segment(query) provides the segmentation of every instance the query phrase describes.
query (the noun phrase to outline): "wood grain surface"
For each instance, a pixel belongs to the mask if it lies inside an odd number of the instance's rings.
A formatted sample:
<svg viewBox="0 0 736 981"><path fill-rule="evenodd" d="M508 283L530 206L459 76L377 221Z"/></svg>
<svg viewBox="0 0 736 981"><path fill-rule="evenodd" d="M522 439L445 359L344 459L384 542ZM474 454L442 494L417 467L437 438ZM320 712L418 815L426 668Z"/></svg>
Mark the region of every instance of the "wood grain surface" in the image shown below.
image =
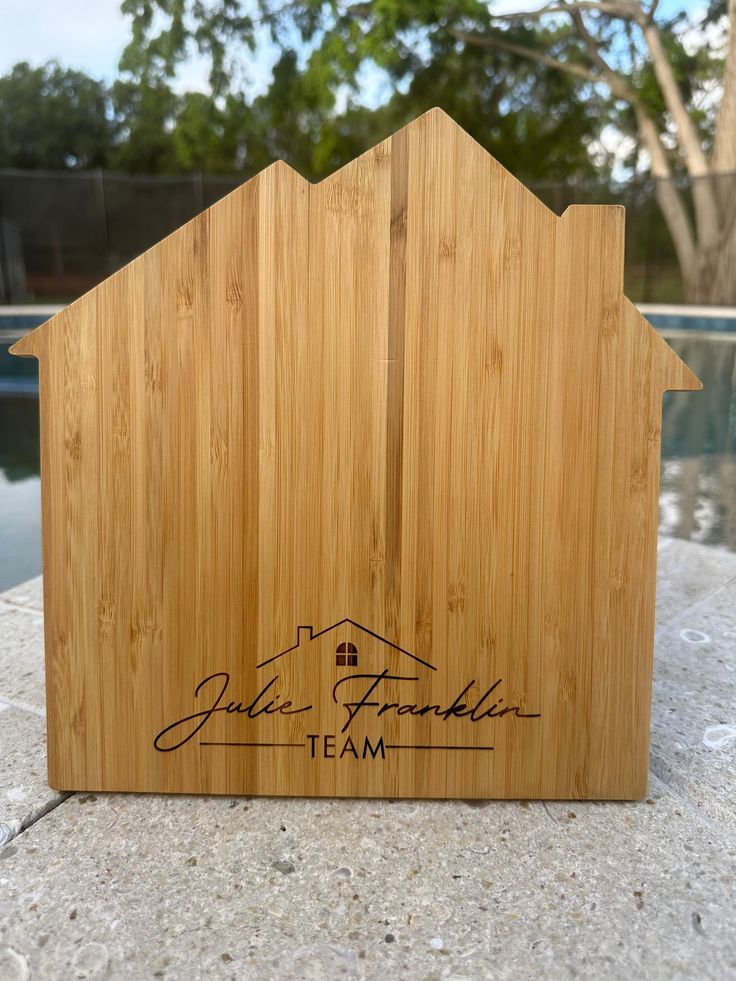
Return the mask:
<svg viewBox="0 0 736 981"><path fill-rule="evenodd" d="M50 783L59 789L430 797L635 798L646 791L654 607L662 392L698 388L698 381L622 294L624 209L574 206L557 218L442 112L434 109L316 186L276 162L16 344L13 351L40 360L44 588Z"/></svg>

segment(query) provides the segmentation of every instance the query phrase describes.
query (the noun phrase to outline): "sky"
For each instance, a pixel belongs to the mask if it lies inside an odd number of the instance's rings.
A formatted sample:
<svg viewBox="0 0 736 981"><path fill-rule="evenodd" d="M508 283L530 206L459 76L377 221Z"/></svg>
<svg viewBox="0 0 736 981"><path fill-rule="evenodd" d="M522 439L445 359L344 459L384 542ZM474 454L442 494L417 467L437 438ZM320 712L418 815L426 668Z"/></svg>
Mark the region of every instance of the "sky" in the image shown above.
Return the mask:
<svg viewBox="0 0 736 981"><path fill-rule="evenodd" d="M4 74L16 62L24 60L37 64L55 58L67 67L81 69L95 77L110 81L114 78L119 58L129 33L128 21L120 13L120 0L0 0L0 74ZM179 90L208 90L206 62L193 56L182 68L175 86ZM250 95L262 91L267 87L273 53L265 43L260 48L250 70ZM667 13L702 5L702 0L663 0L659 8ZM517 0L501 0L493 5L496 10L512 10L533 9L541 4L537 2L522 3Z"/></svg>
<svg viewBox="0 0 736 981"><path fill-rule="evenodd" d="M66 67L80 69L93 76L110 81L116 76L118 61L129 36L129 20L120 13L120 0L0 0L0 74L6 73L12 65L22 60L37 64L56 58ZM208 67L203 59L193 56L181 69L175 87L181 90L208 91ZM267 51L262 50L252 68L252 83L258 90L267 86L271 62Z"/></svg>
<svg viewBox="0 0 736 981"><path fill-rule="evenodd" d="M81 68L93 75L108 78L113 74L127 33L125 21L119 10L119 0L0 0L0 72L4 73L17 61L26 60L37 63L57 57L70 67Z"/></svg>

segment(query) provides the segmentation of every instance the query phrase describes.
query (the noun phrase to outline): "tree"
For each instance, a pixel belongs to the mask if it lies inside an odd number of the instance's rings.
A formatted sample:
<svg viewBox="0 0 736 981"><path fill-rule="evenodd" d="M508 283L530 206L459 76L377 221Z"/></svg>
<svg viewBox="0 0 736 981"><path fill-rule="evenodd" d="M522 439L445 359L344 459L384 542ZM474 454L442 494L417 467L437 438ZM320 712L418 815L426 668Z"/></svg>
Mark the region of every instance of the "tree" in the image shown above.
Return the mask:
<svg viewBox="0 0 736 981"><path fill-rule="evenodd" d="M178 170L186 172L207 172L223 174L230 173L242 166L244 153L243 146L243 120L244 106L242 101L229 95L222 106L209 96L198 92L190 92L182 96L172 135L174 151Z"/></svg>
<svg viewBox="0 0 736 981"><path fill-rule="evenodd" d="M589 105L571 99L569 81L546 69L539 71L518 60L503 73L488 71L494 56L479 50L454 51L449 47L416 73L406 91L396 90L384 104L372 109L352 101L338 111L331 93L303 66L296 52L286 49L276 63L268 90L247 105L241 100L238 113L245 165L251 174L277 159L285 159L307 179L318 180L339 168L438 102L500 159L513 164L515 171L531 179L542 176L561 177L566 173L593 178L596 172L584 146L595 137L596 113ZM511 77L525 90L527 104L509 113ZM534 148L522 137L534 130ZM541 153L545 154L548 168L545 174ZM571 154L566 151L571 141L575 149ZM568 140L567 133L574 132L575 140Z"/></svg>
<svg viewBox="0 0 736 981"><path fill-rule="evenodd" d="M241 78L238 53L248 56L254 45L256 22L223 1L204 6L172 6L165 0L127 0L122 8L133 17L132 39L120 64L124 73L138 82L155 86L173 75L192 43L211 54L214 103L217 107L228 93L223 114L231 134L237 134L237 153L250 173L278 158L286 159L307 178L320 179L432 105L441 104L501 161L513 159L515 172L525 177L595 177L595 169L585 149L596 137L597 101L579 97L574 84L549 68L506 54L467 47L462 51L449 35L435 35L431 58L424 63L412 56L405 86L397 86L388 101L370 112L354 95L361 88L360 65L353 65L354 92L345 97L345 81L352 73L335 74L330 52L317 48L308 59L298 34L290 29L282 33L277 8L265 4L260 26L270 23L281 49L268 90L248 104L232 86L232 80ZM156 33L164 13L165 28ZM287 5L294 13L300 5Z"/></svg>
<svg viewBox="0 0 736 981"><path fill-rule="evenodd" d="M118 124L118 138L109 158L112 169L133 173L170 173L178 170L173 138L173 133L178 107L178 98L162 81L137 83L119 80L113 84L112 95L115 114Z"/></svg>
<svg viewBox="0 0 736 981"><path fill-rule="evenodd" d="M132 38L121 60L121 71L137 84L158 85L173 76L192 45L211 55L214 106L225 101L224 114L232 132L238 133L238 152L250 173L280 157L287 160L306 177L318 180L433 105L440 104L501 161L512 163L515 173L527 179L575 177L595 179L596 170L586 149L595 139L602 107L599 99L579 94L574 83L554 70L511 54L460 45L446 33L434 33L428 58L407 49L399 61L369 55L369 46L352 60L339 50L340 37L324 37L322 46L309 40L317 22L298 31L280 16L310 17L310 4L264 3L258 19L244 14L245 3L217 0L171 4L166 0L124 0L123 9L133 20ZM256 32L271 28L280 50L268 91L247 103L235 87L255 45ZM362 69L372 61L394 84L388 100L369 111L361 98ZM380 47L385 54L394 50L388 42Z"/></svg>
<svg viewBox="0 0 736 981"><path fill-rule="evenodd" d="M510 42L499 24L502 18L492 18L489 28L482 31L459 20L448 23L447 30L462 43L507 50L555 68L580 80L583 86L606 89L615 103L626 105L638 144L648 155L657 200L674 243L687 297L693 302L733 304L736 300L736 111L736 41L729 30L724 66L702 44L689 53L677 26L683 25L683 15L659 24L656 19L658 0L646 6L639 0L552 0L534 13L506 15L505 21L564 20L570 26L558 39L559 54ZM717 111L707 111L708 85L721 73L724 81ZM689 179L692 215L676 178L683 169ZM698 28L713 23L724 10L718 2ZM736 0L728 0L731 18L736 11Z"/></svg>
<svg viewBox="0 0 736 981"><path fill-rule="evenodd" d="M66 69L53 61L34 69L26 62L17 63L7 75L0 77L0 166L30 169L86 168L106 165L114 130L107 91L104 84L87 76L82 72Z"/></svg>
<svg viewBox="0 0 736 981"><path fill-rule="evenodd" d="M171 74L192 44L211 56L214 91L225 91L235 63L253 49L258 30L268 28L283 51L292 51L301 69L302 91L320 92L323 114L333 110L342 94L354 112L367 65L385 74L399 93L391 101L398 114L403 95L431 78L437 57L463 59L472 48L494 56L492 74L509 82L506 89L521 114L526 92L520 62L545 70L545 85L552 71L568 77L576 86L567 96L569 105L588 105L600 113L599 132L608 120L634 135L640 156L647 155L658 202L673 241L688 299L700 302L736 303L736 45L732 34L723 36L724 56L709 43L707 29L723 23L727 2L731 16L736 12L736 0L715 0L701 21L661 17L655 0L646 5L639 0L549 0L540 9L522 14L493 15L492 5L482 0L327 0L304 0L298 3L261 0L258 15L247 0L123 0L122 9L132 17L133 35L122 64L142 77ZM548 121L535 106L537 116L527 113L522 145L535 146ZM560 135L565 134L571 152L586 136L560 119ZM493 98L492 87L480 86L474 99L484 112ZM514 117L509 104L496 115ZM480 141L494 149L488 132ZM463 88L463 75L456 75L456 86Z"/></svg>

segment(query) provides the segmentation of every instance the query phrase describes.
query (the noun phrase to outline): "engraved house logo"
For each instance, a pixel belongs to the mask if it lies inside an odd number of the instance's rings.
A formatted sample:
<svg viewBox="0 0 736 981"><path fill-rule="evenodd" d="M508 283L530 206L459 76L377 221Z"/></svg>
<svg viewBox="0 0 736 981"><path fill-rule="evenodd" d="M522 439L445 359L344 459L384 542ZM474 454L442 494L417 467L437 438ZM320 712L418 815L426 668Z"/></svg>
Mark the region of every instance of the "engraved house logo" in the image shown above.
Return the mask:
<svg viewBox="0 0 736 981"><path fill-rule="evenodd" d="M438 675L436 666L351 618L345 618L317 631L312 625L298 625L296 643L257 664L258 690L254 698L236 698L229 673L220 671L204 678L193 692L197 709L165 726L154 738L154 747L161 752L177 751L196 738L200 746L235 749L306 749L308 759L385 759L388 750L493 751L488 739L490 723L504 718L537 719L541 713L525 711L503 695L503 679L499 677L484 682L471 677L452 699L434 697L433 676ZM212 722L230 721L223 739L211 737ZM249 730L257 719L260 738L249 738ZM297 704L290 693L300 691L301 699ZM479 722L485 738L477 739ZM319 719L321 731L315 731L314 719ZM466 738L469 726L474 738Z"/></svg>
<svg viewBox="0 0 736 981"><path fill-rule="evenodd" d="M351 627L365 635L366 639L371 638L386 647L405 655L415 661L435 670L434 666L430 663L391 641L365 626L350 618L345 618L329 626L316 632L311 625L300 625L297 629L297 641L294 645L266 660L259 663L257 668L262 668L295 651L306 651L307 645L319 640L327 635L346 631ZM358 647L350 641L340 640L335 649L335 665L340 666L357 666Z"/></svg>

